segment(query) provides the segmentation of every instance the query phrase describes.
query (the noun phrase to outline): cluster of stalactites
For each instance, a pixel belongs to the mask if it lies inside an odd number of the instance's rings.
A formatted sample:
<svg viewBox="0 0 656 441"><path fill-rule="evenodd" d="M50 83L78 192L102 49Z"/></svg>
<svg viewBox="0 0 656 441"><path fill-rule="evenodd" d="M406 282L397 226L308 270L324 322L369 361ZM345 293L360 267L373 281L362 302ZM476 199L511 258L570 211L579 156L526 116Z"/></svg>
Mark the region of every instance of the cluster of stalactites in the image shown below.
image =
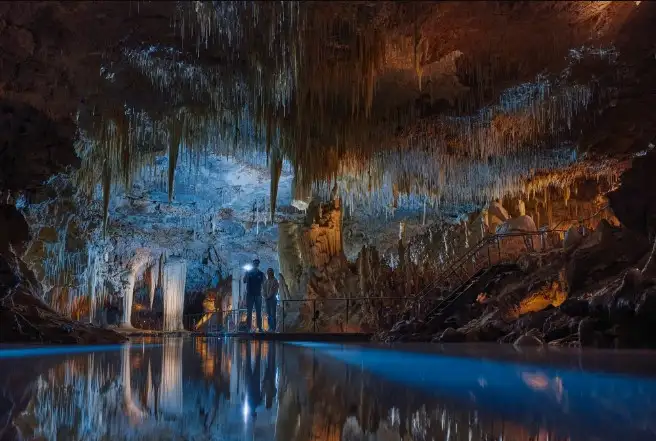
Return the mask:
<svg viewBox="0 0 656 441"><path fill-rule="evenodd" d="M348 176L349 160L361 164L374 160L374 168L398 168L398 157L417 150L427 152L429 166L440 171L431 175L423 170L397 170L382 180L379 170L367 171L367 191L379 190L391 178L394 185L422 195L431 203L446 199L488 198L515 183L492 184L493 190L480 194L476 182L486 178L485 170L503 162L502 156L518 154L528 146L538 161L541 139L560 137L592 100L592 91L586 86L567 84L566 79L554 81L540 76L534 83L521 85L502 93L499 103L469 117L440 117L409 125L416 129L397 133L397 126L410 122L414 114L375 100L377 79L386 69L386 58L391 46L383 26L374 21L362 19L369 7L363 4L341 5L339 15L331 5L315 2L180 2L175 25L183 38L194 43L198 51L196 60L171 49L126 50L124 55L130 66L151 83L155 93L165 95L173 110L157 116L123 108L103 112L102 120L89 136L95 146L84 158L88 187L92 189L101 178L105 221L113 185L129 185L132 175L154 159L154 152L166 152L169 160L168 181L169 199L173 198L175 170L182 151L198 159L210 151L228 154L251 149L266 151L271 158L271 220L274 216L278 182L283 158L289 159L302 174L299 179L304 186L327 181L329 186L337 175ZM415 15L399 17L412 32L413 64L419 80L422 76L422 34ZM454 164L460 188L451 189L459 195L443 195ZM209 65L201 53L204 47L221 56L223 63Z"/></svg>

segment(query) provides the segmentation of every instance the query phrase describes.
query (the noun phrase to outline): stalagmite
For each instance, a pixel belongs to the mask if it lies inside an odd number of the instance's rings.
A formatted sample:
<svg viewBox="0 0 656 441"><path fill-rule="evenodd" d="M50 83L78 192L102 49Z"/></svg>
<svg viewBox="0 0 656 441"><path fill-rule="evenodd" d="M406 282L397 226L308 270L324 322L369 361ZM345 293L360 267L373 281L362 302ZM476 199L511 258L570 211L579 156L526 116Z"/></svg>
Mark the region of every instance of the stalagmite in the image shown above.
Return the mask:
<svg viewBox="0 0 656 441"><path fill-rule="evenodd" d="M124 275L123 281L123 306L124 310L122 327L132 328L131 318L134 295L134 289L137 277L141 275L148 260L148 252L140 248L136 254L129 262L127 271Z"/></svg>
<svg viewBox="0 0 656 441"><path fill-rule="evenodd" d="M163 282L164 320L163 331L177 331L183 329L182 317L183 315L185 289L186 275L187 270L185 261L170 259L164 266Z"/></svg>
<svg viewBox="0 0 656 441"><path fill-rule="evenodd" d="M181 132L180 121L174 120L171 124L169 137L168 164L168 195L169 203L173 198L175 169L177 165L180 147L182 133Z"/></svg>

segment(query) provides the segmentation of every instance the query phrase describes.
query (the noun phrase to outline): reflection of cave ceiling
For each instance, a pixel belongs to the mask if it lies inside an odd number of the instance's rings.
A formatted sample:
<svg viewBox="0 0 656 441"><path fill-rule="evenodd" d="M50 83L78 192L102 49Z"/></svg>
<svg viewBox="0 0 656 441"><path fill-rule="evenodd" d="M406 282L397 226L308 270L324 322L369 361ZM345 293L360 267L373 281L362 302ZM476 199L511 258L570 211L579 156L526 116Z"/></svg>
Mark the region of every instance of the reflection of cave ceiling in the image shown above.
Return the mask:
<svg viewBox="0 0 656 441"><path fill-rule="evenodd" d="M278 221L299 215L292 206L293 178L299 188L313 184L318 194L326 196L336 184L345 204L346 236L352 249L381 237L390 244L400 221L422 225L424 211L430 220L454 216L508 193L526 193L527 181L559 186L557 179L536 179L551 170L575 168L577 161L592 162L607 156L622 157L645 149L654 138L654 45L650 36L656 5L646 2L6 2L0 5L1 93L0 188L3 196L25 191L28 201L42 201L43 180L72 166L80 170L74 177L77 200L91 196L94 215L108 214L107 233L117 254L144 247L173 254L192 253L198 261L212 244L231 266L260 253L266 264L275 257L276 226L269 223L271 215ZM214 268L198 271L203 284ZM258 220L252 234L254 201Z"/></svg>

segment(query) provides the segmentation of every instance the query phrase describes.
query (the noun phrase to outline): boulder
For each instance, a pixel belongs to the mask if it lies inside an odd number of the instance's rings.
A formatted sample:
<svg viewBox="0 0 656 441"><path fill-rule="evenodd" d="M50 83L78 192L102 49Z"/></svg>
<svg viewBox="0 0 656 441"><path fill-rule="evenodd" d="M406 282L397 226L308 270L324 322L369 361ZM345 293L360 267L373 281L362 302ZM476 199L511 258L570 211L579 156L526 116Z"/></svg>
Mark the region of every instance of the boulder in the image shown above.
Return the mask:
<svg viewBox="0 0 656 441"><path fill-rule="evenodd" d="M453 328L447 328L436 338L433 340L441 343L462 342L466 340L466 336L460 331Z"/></svg>
<svg viewBox="0 0 656 441"><path fill-rule="evenodd" d="M579 319L570 317L558 310L555 310L555 312L545 320L543 327L544 340L548 342L561 339L571 335L577 333L578 329Z"/></svg>
<svg viewBox="0 0 656 441"><path fill-rule="evenodd" d="M590 310L588 301L581 299L573 298L568 299L559 306L559 309L565 314L571 317L587 316Z"/></svg>
<svg viewBox="0 0 656 441"><path fill-rule="evenodd" d="M528 330L537 328L541 329L546 321L553 313L553 309L547 309L540 311L536 312L528 313L524 315L517 320L515 324L515 329L520 332L524 332Z"/></svg>
<svg viewBox="0 0 656 441"><path fill-rule="evenodd" d="M591 346L595 344L597 340L596 329L599 323L598 321L592 318L586 317L580 321L578 327L578 331L579 341L581 346Z"/></svg>
<svg viewBox="0 0 656 441"><path fill-rule="evenodd" d="M594 233L589 236L569 255L566 270L566 276L570 294L574 293L584 287L593 285L597 282L618 274L622 271L638 262L648 251L649 246L644 239L628 230L611 226L607 221L602 220Z"/></svg>

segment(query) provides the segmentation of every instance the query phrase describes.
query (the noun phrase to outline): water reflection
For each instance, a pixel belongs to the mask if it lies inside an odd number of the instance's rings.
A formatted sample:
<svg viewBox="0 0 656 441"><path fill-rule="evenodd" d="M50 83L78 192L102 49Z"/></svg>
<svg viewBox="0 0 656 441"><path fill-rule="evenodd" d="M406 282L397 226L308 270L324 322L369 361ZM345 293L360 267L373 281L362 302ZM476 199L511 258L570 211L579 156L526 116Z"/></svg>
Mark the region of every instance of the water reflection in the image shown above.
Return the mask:
<svg viewBox="0 0 656 441"><path fill-rule="evenodd" d="M305 441L465 441L479 440L536 441L617 440L656 439L656 388L652 380L540 368L509 363L491 367L452 357L429 358L391 352L341 348L306 348L262 342L237 343L229 340L201 339L166 339L161 344L131 343L118 350L48 357L47 367L37 367L33 358L0 359L0 377L10 379L17 372L33 372L31 382L5 382L10 388L0 391L0 422L11 421L5 428L0 423L0 439L79 440L207 440L235 441L246 440ZM12 410L5 413L7 396L15 402ZM22 405L15 398L26 397Z"/></svg>

